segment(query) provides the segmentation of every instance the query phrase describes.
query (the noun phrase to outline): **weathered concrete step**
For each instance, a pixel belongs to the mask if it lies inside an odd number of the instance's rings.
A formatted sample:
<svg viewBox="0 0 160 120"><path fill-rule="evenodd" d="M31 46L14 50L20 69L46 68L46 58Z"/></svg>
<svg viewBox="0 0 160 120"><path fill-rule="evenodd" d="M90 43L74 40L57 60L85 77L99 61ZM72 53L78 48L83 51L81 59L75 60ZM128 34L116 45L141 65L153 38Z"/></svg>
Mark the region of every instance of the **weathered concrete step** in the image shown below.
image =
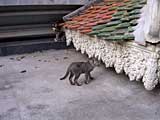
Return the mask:
<svg viewBox="0 0 160 120"><path fill-rule="evenodd" d="M30 53L32 52L45 50L52 49L65 49L70 47L67 47L65 42L55 42L54 43L53 38L45 38L43 39L31 40L27 41L29 40L22 41L10 42L0 43L0 56L4 56L8 55L17 54Z"/></svg>
<svg viewBox="0 0 160 120"><path fill-rule="evenodd" d="M54 32L52 30L52 24L57 21L62 21L62 17L67 14L73 11L81 6L82 5L10 5L8 6L0 6L0 42L3 42L5 38L6 39L11 38L15 39L21 37L21 38L37 36L37 37L42 36L49 36L54 35Z"/></svg>
<svg viewBox="0 0 160 120"><path fill-rule="evenodd" d="M7 27L9 26L3 27L1 27L0 30L0 41L4 40L2 39L12 38L25 37L40 36L45 36L49 35L47 36L51 35L54 36L54 33L52 29L51 30L51 25L45 24L47 25L43 24L42 25L40 24L38 25L25 25L13 26Z"/></svg>

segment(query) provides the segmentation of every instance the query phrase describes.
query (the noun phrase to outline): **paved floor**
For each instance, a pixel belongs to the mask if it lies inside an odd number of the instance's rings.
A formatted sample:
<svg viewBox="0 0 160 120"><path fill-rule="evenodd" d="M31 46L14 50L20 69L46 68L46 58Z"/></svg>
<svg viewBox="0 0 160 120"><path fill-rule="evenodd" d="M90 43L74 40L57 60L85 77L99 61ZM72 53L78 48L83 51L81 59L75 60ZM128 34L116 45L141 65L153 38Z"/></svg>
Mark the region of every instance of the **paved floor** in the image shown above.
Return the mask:
<svg viewBox="0 0 160 120"><path fill-rule="evenodd" d="M30 54L18 55L4 57L0 57L0 120L160 120L160 87L150 92L145 90L141 82L130 82L125 75L117 75L113 69L106 69L102 66L94 70L92 75L96 78L90 84L81 86L71 86L68 80L62 81L58 79L63 76L67 66L73 61L85 61L86 57L77 52L73 50L61 50L59 51L52 50L48 51ZM83 81L84 76L81 76L80 80Z"/></svg>

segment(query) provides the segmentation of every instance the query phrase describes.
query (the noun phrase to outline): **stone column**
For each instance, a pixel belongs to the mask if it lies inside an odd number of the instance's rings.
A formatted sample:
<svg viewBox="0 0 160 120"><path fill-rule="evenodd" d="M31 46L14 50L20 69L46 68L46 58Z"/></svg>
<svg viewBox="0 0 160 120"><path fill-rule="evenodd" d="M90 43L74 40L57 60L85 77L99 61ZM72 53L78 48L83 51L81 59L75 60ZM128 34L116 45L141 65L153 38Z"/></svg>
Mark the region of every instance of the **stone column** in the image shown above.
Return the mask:
<svg viewBox="0 0 160 120"><path fill-rule="evenodd" d="M147 3L147 14L148 12L147 16L148 15L146 20L146 24L144 24L148 26L148 30L146 32L146 41L153 43L157 43L160 42L160 0L148 0Z"/></svg>

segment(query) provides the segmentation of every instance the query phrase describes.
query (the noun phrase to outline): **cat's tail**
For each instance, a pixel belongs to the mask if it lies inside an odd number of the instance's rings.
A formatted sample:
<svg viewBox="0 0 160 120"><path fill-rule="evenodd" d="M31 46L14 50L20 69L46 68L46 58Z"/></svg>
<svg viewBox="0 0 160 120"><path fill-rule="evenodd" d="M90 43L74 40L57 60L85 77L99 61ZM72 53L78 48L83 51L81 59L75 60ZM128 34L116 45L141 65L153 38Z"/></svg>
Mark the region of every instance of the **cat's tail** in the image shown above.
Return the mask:
<svg viewBox="0 0 160 120"><path fill-rule="evenodd" d="M64 80L69 74L69 70L67 70L66 75L65 73L64 77L60 78L60 80Z"/></svg>

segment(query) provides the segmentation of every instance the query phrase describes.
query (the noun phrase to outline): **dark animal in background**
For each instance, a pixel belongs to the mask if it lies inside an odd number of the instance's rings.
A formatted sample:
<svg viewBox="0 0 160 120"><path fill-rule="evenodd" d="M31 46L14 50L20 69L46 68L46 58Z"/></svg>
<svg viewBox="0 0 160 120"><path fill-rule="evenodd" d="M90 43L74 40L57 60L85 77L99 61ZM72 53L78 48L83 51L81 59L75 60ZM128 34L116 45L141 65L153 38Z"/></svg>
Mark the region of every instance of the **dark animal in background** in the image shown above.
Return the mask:
<svg viewBox="0 0 160 120"><path fill-rule="evenodd" d="M91 59L86 62L74 62L70 64L65 75L63 76L65 77L60 78L60 80L64 80L69 74L69 80L71 85L75 85L75 84L79 86L83 85L82 84L78 82L78 78L79 78L81 74L85 74L85 84L88 84L90 80L94 79L95 78L91 77L91 70L92 72L95 67L100 65L100 62L98 60L94 59ZM72 80L75 75L74 81L72 81Z"/></svg>
<svg viewBox="0 0 160 120"><path fill-rule="evenodd" d="M56 22L52 25L52 26L55 33L55 37L54 41L56 42L61 41L66 41L66 38L65 33L62 26L63 24L64 23Z"/></svg>

